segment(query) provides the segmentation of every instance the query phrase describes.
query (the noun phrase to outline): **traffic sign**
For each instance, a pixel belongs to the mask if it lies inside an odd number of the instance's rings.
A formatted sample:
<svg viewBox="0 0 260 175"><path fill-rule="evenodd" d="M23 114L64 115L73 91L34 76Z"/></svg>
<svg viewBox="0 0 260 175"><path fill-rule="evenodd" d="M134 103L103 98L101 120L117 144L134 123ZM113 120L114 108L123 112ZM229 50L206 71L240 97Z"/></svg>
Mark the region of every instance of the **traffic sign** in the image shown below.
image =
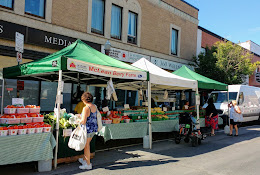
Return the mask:
<svg viewBox="0 0 260 175"><path fill-rule="evenodd" d="M18 32L16 32L15 37L15 50L19 52L23 53L24 47L24 35Z"/></svg>
<svg viewBox="0 0 260 175"><path fill-rule="evenodd" d="M22 53L18 52L17 53L17 62L20 63L22 62Z"/></svg>

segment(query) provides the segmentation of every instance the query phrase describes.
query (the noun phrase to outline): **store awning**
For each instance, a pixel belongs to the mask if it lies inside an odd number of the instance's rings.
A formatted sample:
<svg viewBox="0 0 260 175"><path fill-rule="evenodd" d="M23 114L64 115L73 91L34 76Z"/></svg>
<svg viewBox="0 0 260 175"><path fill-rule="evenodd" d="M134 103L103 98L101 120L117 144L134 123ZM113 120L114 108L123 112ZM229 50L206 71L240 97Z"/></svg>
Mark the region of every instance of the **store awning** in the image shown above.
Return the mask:
<svg viewBox="0 0 260 175"><path fill-rule="evenodd" d="M121 79L138 80L147 80L147 72L135 67L110 57L100 52L89 46L80 40L77 40L72 44L63 49L48 56L42 59L12 67L4 68L3 71L3 77L11 79L21 78L22 79L54 81L57 80L58 72L59 70L63 70L63 75L66 81L66 77L69 82L79 81L84 82L84 77L87 81L91 79L95 81L98 77L109 77ZM74 73L79 73L80 71L81 75Z"/></svg>
<svg viewBox="0 0 260 175"><path fill-rule="evenodd" d="M195 80L198 81L198 88L204 89L221 90L228 90L228 85L214 80L206 77L195 72L191 70L187 67L184 64L182 67L174 72L172 72L172 74L180 76L191 80Z"/></svg>

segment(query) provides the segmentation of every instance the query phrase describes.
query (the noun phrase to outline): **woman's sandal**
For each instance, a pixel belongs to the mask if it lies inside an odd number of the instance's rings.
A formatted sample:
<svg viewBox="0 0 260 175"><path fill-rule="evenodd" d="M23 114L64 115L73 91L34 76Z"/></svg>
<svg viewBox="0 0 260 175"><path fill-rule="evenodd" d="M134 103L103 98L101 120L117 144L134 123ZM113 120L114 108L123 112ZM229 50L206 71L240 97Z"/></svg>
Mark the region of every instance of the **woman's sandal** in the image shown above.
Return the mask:
<svg viewBox="0 0 260 175"><path fill-rule="evenodd" d="M215 134L210 133L210 136L215 136Z"/></svg>
<svg viewBox="0 0 260 175"><path fill-rule="evenodd" d="M237 137L239 135L233 135Z"/></svg>
<svg viewBox="0 0 260 175"><path fill-rule="evenodd" d="M227 134L227 136L234 136L231 134Z"/></svg>

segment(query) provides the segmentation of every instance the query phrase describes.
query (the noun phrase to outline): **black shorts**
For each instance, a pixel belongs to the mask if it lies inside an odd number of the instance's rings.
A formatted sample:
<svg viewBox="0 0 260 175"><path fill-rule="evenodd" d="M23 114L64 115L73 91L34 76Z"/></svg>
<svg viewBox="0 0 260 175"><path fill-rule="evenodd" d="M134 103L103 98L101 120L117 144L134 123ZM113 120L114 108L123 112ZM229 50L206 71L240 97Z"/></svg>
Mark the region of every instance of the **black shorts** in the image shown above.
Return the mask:
<svg viewBox="0 0 260 175"><path fill-rule="evenodd" d="M230 119L230 124L234 125L238 125L240 123L238 122L234 122L234 120L232 119Z"/></svg>

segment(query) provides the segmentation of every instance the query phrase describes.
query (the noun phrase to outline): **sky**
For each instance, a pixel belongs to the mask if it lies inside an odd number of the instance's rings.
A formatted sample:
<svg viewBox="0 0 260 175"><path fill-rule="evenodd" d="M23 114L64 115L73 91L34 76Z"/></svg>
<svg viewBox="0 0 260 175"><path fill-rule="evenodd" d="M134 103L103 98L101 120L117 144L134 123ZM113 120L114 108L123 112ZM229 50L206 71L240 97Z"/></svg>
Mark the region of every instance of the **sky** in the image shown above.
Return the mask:
<svg viewBox="0 0 260 175"><path fill-rule="evenodd" d="M231 41L235 43L244 42L250 40L254 42L260 46L260 0L184 0L199 9L199 26L200 26L214 33Z"/></svg>

